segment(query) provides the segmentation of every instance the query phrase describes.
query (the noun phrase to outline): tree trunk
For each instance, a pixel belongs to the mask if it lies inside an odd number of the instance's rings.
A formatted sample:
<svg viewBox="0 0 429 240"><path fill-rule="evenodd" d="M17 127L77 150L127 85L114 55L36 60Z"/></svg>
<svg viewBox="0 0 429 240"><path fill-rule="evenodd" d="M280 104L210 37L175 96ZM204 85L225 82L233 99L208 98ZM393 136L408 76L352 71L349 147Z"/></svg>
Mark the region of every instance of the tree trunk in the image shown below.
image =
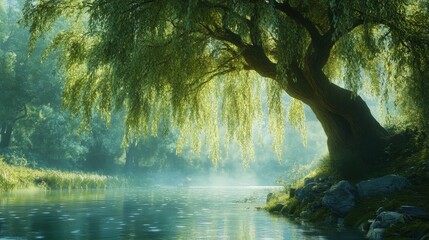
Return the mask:
<svg viewBox="0 0 429 240"><path fill-rule="evenodd" d="M124 172L128 174L133 172L135 171L136 163L137 151L137 147L135 143L131 143L127 149L126 152L125 164L124 168Z"/></svg>
<svg viewBox="0 0 429 240"><path fill-rule="evenodd" d="M360 161L366 165L380 158L385 145L386 132L371 115L369 111L364 111L360 109L355 109L357 117L353 118L348 118L345 116L335 112L330 111L320 106L312 105L311 107L316 116L321 123L324 130L328 138L327 143L330 156L334 161Z"/></svg>
<svg viewBox="0 0 429 240"><path fill-rule="evenodd" d="M7 121L5 122L1 125L0 134L0 149L6 148L9 147L11 139L13 128L16 122L21 119L25 118L27 115L27 108L25 104L23 107L23 111L24 111L23 115L17 117L11 121Z"/></svg>
<svg viewBox="0 0 429 240"><path fill-rule="evenodd" d="M254 70L264 77L273 79L292 97L302 101L312 109L321 123L328 139L327 143L331 161L331 166L344 176L351 177L359 177L366 168L382 157L383 150L386 145L387 132L372 115L368 107L361 97L330 82L322 69L326 63L334 43L330 42L332 38L328 34L325 38L314 36L318 39L312 41L307 50L306 56L301 64L298 59L289 66L288 72L295 77L295 81L288 81L277 76L277 66L265 55L262 47L257 45L247 46L242 53L243 57L250 69ZM231 40L232 44L240 45ZM353 172L357 176L352 176Z"/></svg>
<svg viewBox="0 0 429 240"><path fill-rule="evenodd" d="M350 171L354 171L358 175L360 174L359 170L363 170L382 157L386 143L387 132L377 121L372 115L368 107L361 97L330 82L322 70L316 56L310 55L302 68L297 63L293 69L297 82L289 82L283 86L286 92L293 97L298 99L309 105L320 122L327 136L327 143L330 157L333 167L345 174L349 175Z"/></svg>
<svg viewBox="0 0 429 240"><path fill-rule="evenodd" d="M3 124L3 125L0 132L0 149L1 149L9 147L12 133L13 128L11 124Z"/></svg>

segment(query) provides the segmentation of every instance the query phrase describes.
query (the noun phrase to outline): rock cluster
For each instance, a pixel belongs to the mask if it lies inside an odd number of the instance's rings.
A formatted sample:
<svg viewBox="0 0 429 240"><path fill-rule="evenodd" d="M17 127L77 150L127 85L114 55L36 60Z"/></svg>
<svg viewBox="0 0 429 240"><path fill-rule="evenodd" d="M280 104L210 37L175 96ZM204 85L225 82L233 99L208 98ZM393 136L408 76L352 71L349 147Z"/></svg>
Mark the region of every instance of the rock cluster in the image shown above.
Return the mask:
<svg viewBox="0 0 429 240"><path fill-rule="evenodd" d="M331 210L333 214L339 217L343 217L353 209L357 200L382 194L394 193L402 190L410 185L409 181L405 177L394 175L385 176L368 180L362 181L354 185L347 181L343 180L334 184L332 183L331 178L305 178L304 185L296 190L296 197L300 203L319 206L319 205L324 206ZM309 215L307 211L304 215Z"/></svg>
<svg viewBox="0 0 429 240"><path fill-rule="evenodd" d="M381 177L367 180L359 182L356 186L360 197L363 198L369 197L382 194L386 194L400 191L411 185L408 180L404 177L396 175L388 175Z"/></svg>
<svg viewBox="0 0 429 240"><path fill-rule="evenodd" d="M406 178L396 175L389 175L362 181L354 185L345 180L335 182L331 177L317 178L306 178L303 186L295 190L294 195L301 206L306 206L300 208L298 214L299 218L309 218L321 208L329 209L331 213L325 220L326 223L338 225L341 221L355 206L358 201L363 199L380 195L385 196L405 189L410 186L410 182ZM377 210L375 219L371 220L371 225L366 227L367 233L367 238L376 240L381 239L386 228L393 225L406 223L406 222L416 218L429 220L429 214L425 209L412 206L407 206L403 205L396 211L387 211L382 207ZM291 209L296 209L292 202L291 206L279 203L270 211L286 214ZM271 199L274 195L269 195L266 200Z"/></svg>
<svg viewBox="0 0 429 240"><path fill-rule="evenodd" d="M331 187L328 181L330 179L326 178L306 178L304 181L304 185L296 190L296 198L302 203L307 203L312 202L319 198L321 194L322 194Z"/></svg>
<svg viewBox="0 0 429 240"><path fill-rule="evenodd" d="M372 222L368 231L366 237L371 240L378 240L382 239L385 229L390 226L403 223L410 221L415 218L429 219L429 214L425 209L413 206L401 206L398 211L386 211L381 206L376 213L376 218Z"/></svg>

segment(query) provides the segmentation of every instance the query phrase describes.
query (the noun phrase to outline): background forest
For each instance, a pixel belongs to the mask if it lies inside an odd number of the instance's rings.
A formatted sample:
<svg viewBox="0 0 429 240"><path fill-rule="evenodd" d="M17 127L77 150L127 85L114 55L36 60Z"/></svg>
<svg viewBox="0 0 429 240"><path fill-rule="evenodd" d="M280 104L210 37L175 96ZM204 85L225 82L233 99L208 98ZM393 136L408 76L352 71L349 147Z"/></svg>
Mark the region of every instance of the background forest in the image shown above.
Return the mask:
<svg viewBox="0 0 429 240"><path fill-rule="evenodd" d="M229 149L223 149L218 166L213 165L207 149L203 149L201 154L195 154L188 148L179 155L176 154L177 133L174 129L157 137L142 138L126 147L122 146L124 131L124 114L120 113L112 117L109 127L104 119L94 116L89 126L83 126L80 119L76 119L68 111L63 109L61 97L64 89L64 78L56 63L57 53L45 57L44 52L52 39L48 36L39 40L30 55L28 30L18 23L21 16L22 1L2 1L0 8L0 92L0 153L9 164L39 168L51 168L65 170L76 170L112 174L134 173L149 178L161 178L163 173L175 174L179 182L187 176L194 178L209 174L211 178L199 179L200 183L211 181L222 184L273 184L275 180L280 178L294 181L318 165L312 162L326 152L326 139L318 122L307 108L307 141L305 145L302 139L301 133L289 125L286 131L286 143L283 147L283 156L279 160L272 149L272 136L267 134L268 128L266 123L260 137L255 138L255 161L242 163L238 144L232 144ZM290 101L289 98L284 97L284 101Z"/></svg>

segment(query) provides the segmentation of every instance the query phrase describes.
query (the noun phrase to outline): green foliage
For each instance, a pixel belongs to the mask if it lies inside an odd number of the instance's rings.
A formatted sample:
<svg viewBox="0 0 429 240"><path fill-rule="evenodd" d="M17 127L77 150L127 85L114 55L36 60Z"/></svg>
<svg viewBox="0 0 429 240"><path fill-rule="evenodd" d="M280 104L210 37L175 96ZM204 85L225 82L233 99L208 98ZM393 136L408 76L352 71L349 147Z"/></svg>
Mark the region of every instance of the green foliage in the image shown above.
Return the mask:
<svg viewBox="0 0 429 240"><path fill-rule="evenodd" d="M289 121L295 128L300 130L301 134L304 144L305 146L307 143L306 134L305 119L304 106L302 102L298 100L294 99L292 99L290 108L288 112Z"/></svg>
<svg viewBox="0 0 429 240"><path fill-rule="evenodd" d="M54 82L55 77L52 67L54 64L53 57L42 64L41 59L42 53L48 44L47 41L39 41L35 47L33 56L29 56L28 51L28 39L30 35L27 30L20 28L17 22L21 15L21 13L14 4L3 4L4 8L0 9L0 18L6 17L0 20L3 27L0 27L1 34L0 47L0 73L1 77L0 84L0 123L2 142L8 137L4 133L4 129L9 129L9 132L14 132L16 125L24 119L29 117L32 112L36 111L37 107L55 102L57 109L60 104L60 99L61 85ZM5 143L2 147L8 147L9 144Z"/></svg>
<svg viewBox="0 0 429 240"><path fill-rule="evenodd" d="M324 70L332 82L337 81L356 94L364 87L369 88L372 94L382 97L382 102L388 104L394 99L408 122L427 129L428 103L427 91L428 35L428 1L395 0L391 1L292 1L243 1L204 0L190 1L162 0L156 1L116 0L106 1L76 0L45 0L41 1L26 1L23 22L30 27L32 44L59 21L68 21L63 30L57 34L50 48L61 52L61 65L67 79L64 94L64 105L75 113L81 113L88 125L93 112L98 112L108 120L111 112L125 108L126 141L129 141L139 135L155 135L172 127L180 129L178 152L186 145L190 145L198 153L203 142L211 149L211 156L215 163L219 157L222 134L218 130L219 123L226 125L226 145L234 139L238 141L242 149L244 159L251 159L254 155L252 145L253 131L263 115L261 109L261 89L268 91L267 103L269 107L270 131L275 137L274 148L279 155L284 133L284 117L281 96L288 83L297 81L292 68L302 68L310 41L311 33L289 15L282 13L277 6L283 2L310 21L321 34L332 32L334 45ZM261 77L249 70L249 61L245 52L247 46L260 47L267 58L277 69L275 81L268 80L266 86L262 84ZM304 119L301 104L294 102L289 111L289 120L298 128L305 129L302 123Z"/></svg>
<svg viewBox="0 0 429 240"><path fill-rule="evenodd" d="M47 106L42 106L38 113L38 121L32 123L36 126L32 132L29 139L31 142L31 148L35 150L42 155L47 156L53 161L64 161L72 164L83 161L88 149L85 143L88 141L88 137L83 134L79 134L78 127L78 123L75 121L70 121L68 113L64 113Z"/></svg>
<svg viewBox="0 0 429 240"><path fill-rule="evenodd" d="M235 47L229 44L211 39L205 32L220 25L237 26L237 31L247 32L247 28L243 25L241 17L228 12L220 13L216 6L207 8L203 3L191 4L174 1L159 1L141 4L131 1L126 2L122 1L96 2L67 1L55 2L46 1L42 2L27 2L24 12L26 23L30 25L33 41L45 30L52 27L62 11L73 19L80 14L88 16L89 29L82 28L82 24L72 24L69 29L59 33L53 42L52 49L61 49L63 67L67 80L65 91L65 106L76 112L82 110L85 119L90 119L95 106L97 111L106 116L114 109L126 108L126 120L127 140L131 139L135 133L145 135L158 133L158 128L164 129L172 126L181 129L178 146L178 153L186 145L191 145L196 153L200 150L201 138L212 150L211 155L215 163L219 156L219 137L218 122L224 123L227 129L227 143L236 138L242 147L244 159L252 159L254 154L252 148L253 129L261 115L261 85L257 75L244 71L243 60L238 57L239 53ZM279 151L283 134L284 116L275 102L281 102L281 93L271 100L271 130L276 133L277 151ZM248 5L243 2L231 7L238 11L251 12ZM136 17L128 18L117 12L125 6ZM153 11L160 12L156 16Z"/></svg>
<svg viewBox="0 0 429 240"><path fill-rule="evenodd" d="M356 92L362 89L368 90L374 96L380 96L380 102L390 107L393 101L396 108L400 110L401 115L398 124L403 124L417 126L427 131L428 103L427 93L429 89L427 70L429 61L428 55L429 45L429 32L425 26L428 24L428 1L405 1L333 1L336 9L335 16L338 20L338 24L345 25L337 30L343 31L359 17L362 18L363 24L348 33L338 41L335 47L329 64L324 68L332 79L343 80L346 87ZM356 9L354 13L350 13L351 9Z"/></svg>

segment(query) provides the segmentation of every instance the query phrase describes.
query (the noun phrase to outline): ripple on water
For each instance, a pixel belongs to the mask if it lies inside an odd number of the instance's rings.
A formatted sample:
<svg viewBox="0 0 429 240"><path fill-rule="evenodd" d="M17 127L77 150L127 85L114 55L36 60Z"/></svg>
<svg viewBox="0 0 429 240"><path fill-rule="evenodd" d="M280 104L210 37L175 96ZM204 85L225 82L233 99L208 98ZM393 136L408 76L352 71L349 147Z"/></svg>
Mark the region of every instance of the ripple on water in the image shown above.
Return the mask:
<svg viewBox="0 0 429 240"><path fill-rule="evenodd" d="M162 230L154 226L152 226L148 228L150 229L147 231L152 232L159 232Z"/></svg>

